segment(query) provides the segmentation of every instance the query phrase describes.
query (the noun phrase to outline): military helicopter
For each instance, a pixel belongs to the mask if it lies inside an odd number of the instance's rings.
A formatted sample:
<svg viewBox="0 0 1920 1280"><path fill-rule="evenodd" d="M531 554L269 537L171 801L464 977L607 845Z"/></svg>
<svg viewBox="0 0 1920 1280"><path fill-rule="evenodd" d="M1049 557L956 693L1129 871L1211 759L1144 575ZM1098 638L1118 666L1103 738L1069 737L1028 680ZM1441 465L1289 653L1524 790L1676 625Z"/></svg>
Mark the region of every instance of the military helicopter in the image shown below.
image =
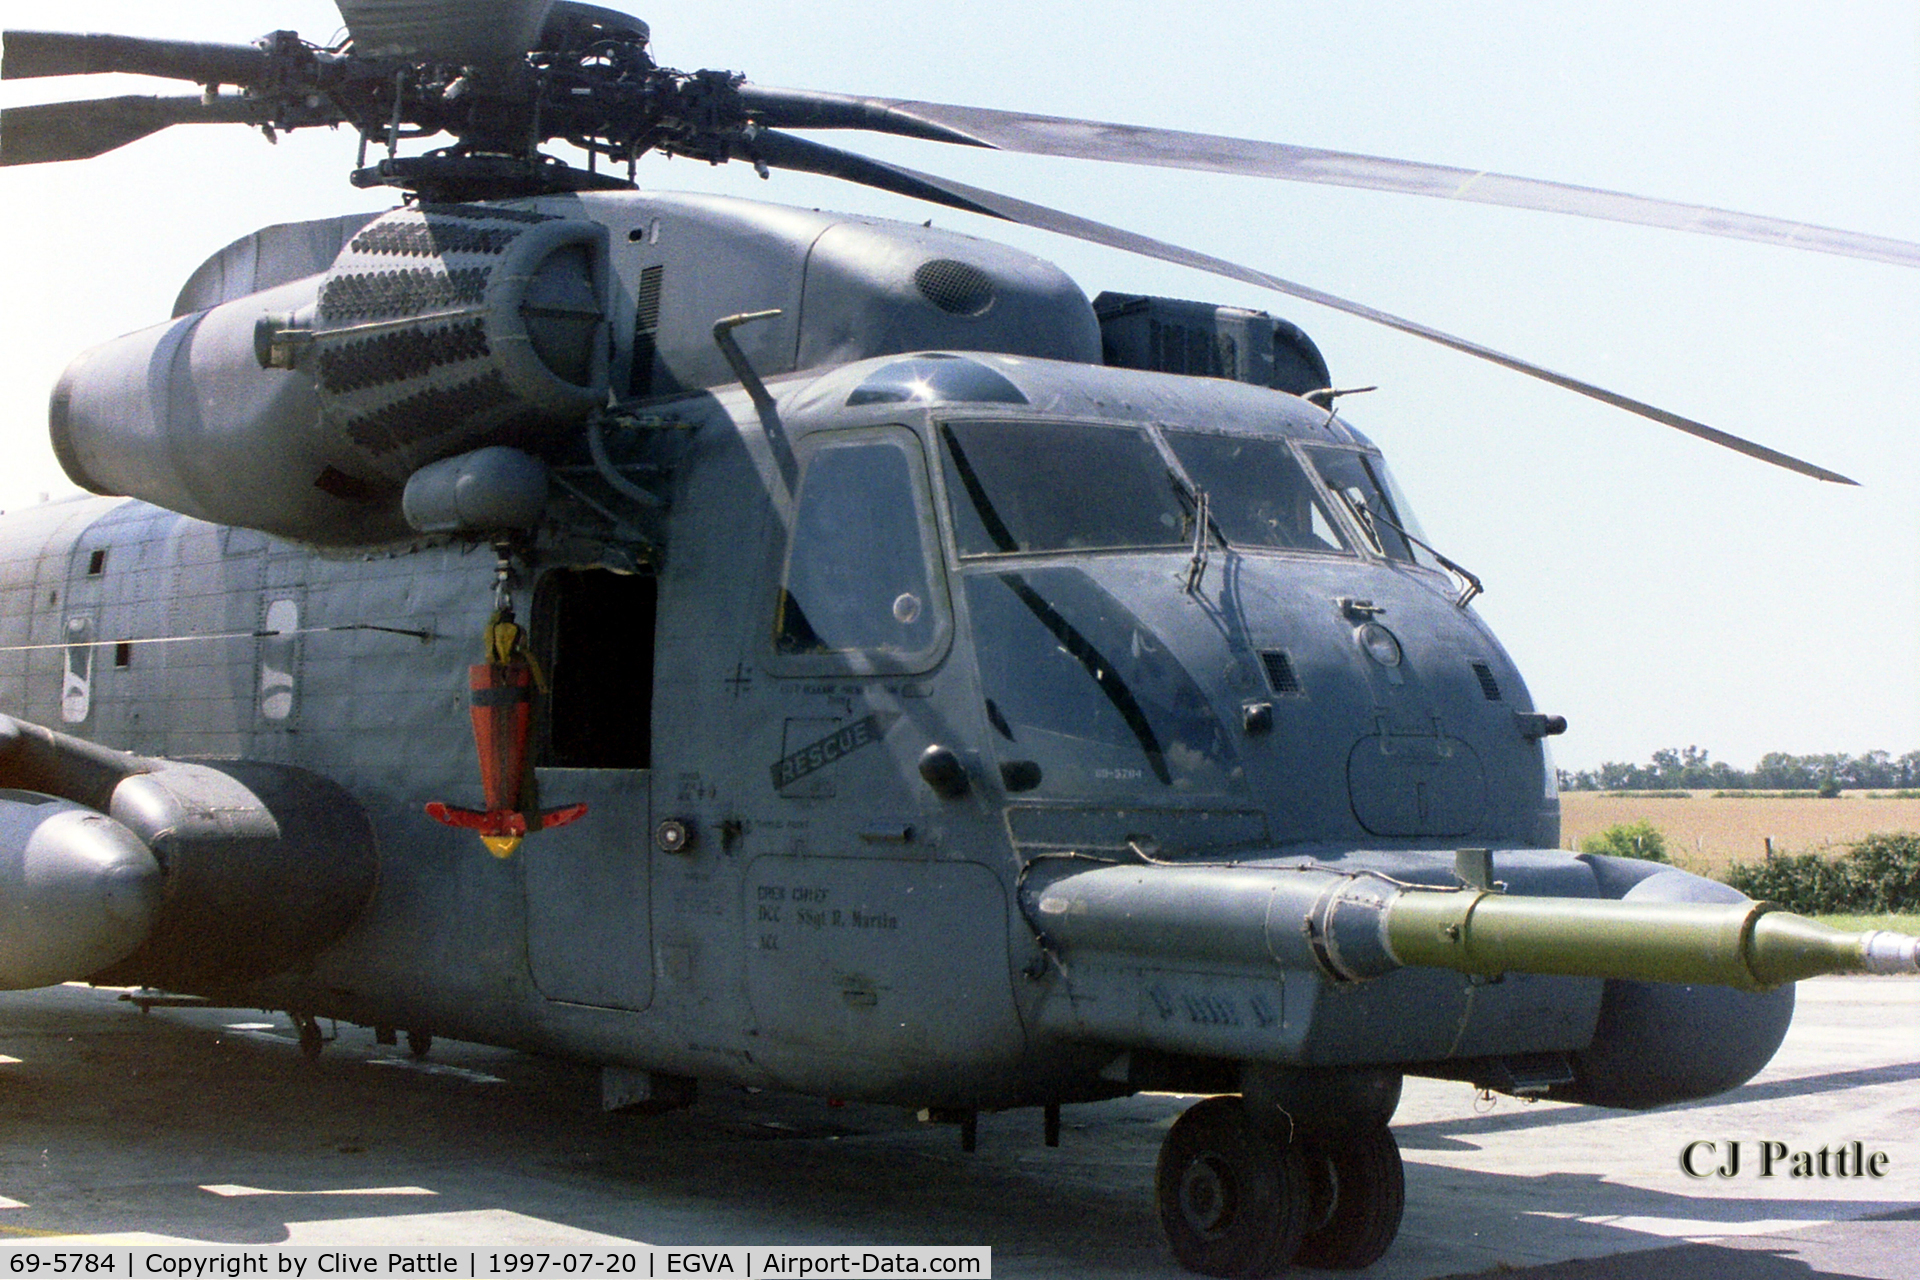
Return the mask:
<svg viewBox="0 0 1920 1280"><path fill-rule="evenodd" d="M1309 159L1353 180L1438 181L1434 168L929 104L882 103L660 67L643 21L585 4L342 1L350 43L324 49L279 32L254 46L8 32L0 74L21 79L128 69L226 89L154 101L7 109L0 161L80 160L178 122L351 126L363 146L355 182L400 192L397 209L262 229L217 253L184 284L174 318L82 355L55 389L50 424L63 467L98 498L9 516L0 658L0 987L80 980L142 988L142 998L286 1009L317 1054L326 1018L427 1044L444 1034L602 1063L609 1105L687 1103L702 1080L909 1104L963 1128L983 1109L1039 1107L1054 1140L1060 1105L1160 1088L1207 1094L1169 1132L1155 1186L1174 1256L1206 1275L1367 1265L1392 1243L1405 1191L1388 1120L1408 1072L1599 1105L1652 1106L1729 1089L1765 1065L1791 1017L1793 980L1825 971L1915 972L1914 938L1836 934L1661 865L1561 853L1546 739L1560 731L1470 606L1478 581L1427 541L1307 335L1262 313L1129 294L1093 299L1038 257L926 226L631 188L625 171L650 151L821 173L1285 287L1271 276L788 133L863 128L968 145L1270 168ZM1634 401L1621 407L1818 479L1838 474ZM1828 231L1828 247L1913 266L1920 247ZM1314 297L1525 370L1525 362L1317 293ZM1595 195L1513 179L1512 198L1579 203ZM1750 218L1753 236L1796 240L1819 230ZM543 158L552 138L589 151L587 168Z"/></svg>

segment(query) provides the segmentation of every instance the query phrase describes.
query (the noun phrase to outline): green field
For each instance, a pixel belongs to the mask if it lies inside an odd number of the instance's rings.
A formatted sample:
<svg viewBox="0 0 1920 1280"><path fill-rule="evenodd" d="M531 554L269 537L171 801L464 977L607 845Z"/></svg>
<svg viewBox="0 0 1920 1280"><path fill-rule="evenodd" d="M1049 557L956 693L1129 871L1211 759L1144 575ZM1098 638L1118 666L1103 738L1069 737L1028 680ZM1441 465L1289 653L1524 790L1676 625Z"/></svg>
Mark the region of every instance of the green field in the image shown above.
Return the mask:
<svg viewBox="0 0 1920 1280"><path fill-rule="evenodd" d="M1876 929L1897 932L1912 935L1920 935L1920 914L1883 914L1866 916L1854 915L1822 915L1815 918L1838 929L1854 932Z"/></svg>

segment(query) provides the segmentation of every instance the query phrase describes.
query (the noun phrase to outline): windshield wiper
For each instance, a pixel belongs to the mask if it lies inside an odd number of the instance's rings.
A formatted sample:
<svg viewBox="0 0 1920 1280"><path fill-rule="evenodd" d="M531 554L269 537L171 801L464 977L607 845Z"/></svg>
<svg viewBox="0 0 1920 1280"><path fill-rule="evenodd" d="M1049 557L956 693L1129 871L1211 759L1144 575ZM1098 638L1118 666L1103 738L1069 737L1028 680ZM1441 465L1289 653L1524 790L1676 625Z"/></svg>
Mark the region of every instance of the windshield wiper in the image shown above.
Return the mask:
<svg viewBox="0 0 1920 1280"><path fill-rule="evenodd" d="M1177 471L1169 467L1166 473L1178 497L1192 506L1193 542L1185 589L1188 594L1196 592L1201 584L1208 561L1210 545L1206 535L1210 531L1223 547L1227 545L1227 538L1210 516L1210 506L1207 492L1195 484L1191 484Z"/></svg>
<svg viewBox="0 0 1920 1280"><path fill-rule="evenodd" d="M1471 600L1484 592L1483 584L1477 576L1439 551L1429 543L1413 534L1391 518L1357 501L1345 490L1334 490L1338 495L1377 549L1385 555L1385 547L1373 525L1376 520L1397 533L1408 543L1427 551L1443 569L1456 576L1463 584L1454 602L1456 607L1464 609Z"/></svg>
<svg viewBox="0 0 1920 1280"><path fill-rule="evenodd" d="M1194 521L1194 539L1186 585L1187 594L1192 594L1197 591L1203 579L1208 560L1209 544L1206 535L1210 524L1208 495L1204 489L1196 489L1196 511Z"/></svg>
<svg viewBox="0 0 1920 1280"><path fill-rule="evenodd" d="M956 471L986 535L1000 553L1016 553L1022 549L1019 542L1003 521L955 434L948 424L942 423L940 429Z"/></svg>

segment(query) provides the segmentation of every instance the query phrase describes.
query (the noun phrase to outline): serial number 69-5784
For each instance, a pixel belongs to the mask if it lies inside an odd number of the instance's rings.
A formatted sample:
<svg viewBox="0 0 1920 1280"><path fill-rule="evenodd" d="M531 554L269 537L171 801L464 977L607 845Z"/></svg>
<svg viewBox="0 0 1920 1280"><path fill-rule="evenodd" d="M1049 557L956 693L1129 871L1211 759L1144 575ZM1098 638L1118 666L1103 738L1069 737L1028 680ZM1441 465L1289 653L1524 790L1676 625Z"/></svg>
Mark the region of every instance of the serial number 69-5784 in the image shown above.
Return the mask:
<svg viewBox="0 0 1920 1280"><path fill-rule="evenodd" d="M9 1254L9 1265L11 1273L23 1275L50 1274L86 1274L117 1273L117 1255L109 1252L69 1251L52 1252L40 1251L22 1251Z"/></svg>

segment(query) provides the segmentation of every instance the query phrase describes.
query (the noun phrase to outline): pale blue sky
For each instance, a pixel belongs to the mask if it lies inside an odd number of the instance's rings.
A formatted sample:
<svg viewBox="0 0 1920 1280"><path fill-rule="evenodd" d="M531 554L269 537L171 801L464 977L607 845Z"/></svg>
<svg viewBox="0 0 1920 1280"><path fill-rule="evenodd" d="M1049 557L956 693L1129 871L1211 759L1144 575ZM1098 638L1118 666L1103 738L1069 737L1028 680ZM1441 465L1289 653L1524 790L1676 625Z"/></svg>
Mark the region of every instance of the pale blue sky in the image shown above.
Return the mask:
<svg viewBox="0 0 1920 1280"><path fill-rule="evenodd" d="M871 141L869 152L1201 249L1424 321L1855 475L1866 487L1846 490L1792 476L1425 344L1243 286L813 179L657 160L642 167L641 182L925 220L1015 243L1061 263L1091 294L1108 287L1259 306L1297 321L1318 339L1341 385L1382 384L1348 412L1384 447L1438 546L1487 580L1481 611L1509 647L1542 707L1572 722L1556 753L1571 768L1695 742L1742 766L1766 750L1914 750L1920 736L1920 271L1671 233L1395 196ZM763 82L1163 125L1511 172L1920 240L1920 9L1910 3L1734 3L1600 4L1222 3L1179 11L1141 3L810 3L753 6L658 2L644 8L663 64L738 69ZM44 444L44 396L65 361L89 344L163 318L181 281L204 256L255 226L382 204L345 184L353 137L311 130L270 146L238 129L177 130L94 162L0 172L0 216L9 248L0 289L10 319L0 353L1 507L65 486ZM4 25L245 41L276 25L326 40L340 23L325 0L0 2ZM6 84L6 104L168 87L74 81Z"/></svg>

